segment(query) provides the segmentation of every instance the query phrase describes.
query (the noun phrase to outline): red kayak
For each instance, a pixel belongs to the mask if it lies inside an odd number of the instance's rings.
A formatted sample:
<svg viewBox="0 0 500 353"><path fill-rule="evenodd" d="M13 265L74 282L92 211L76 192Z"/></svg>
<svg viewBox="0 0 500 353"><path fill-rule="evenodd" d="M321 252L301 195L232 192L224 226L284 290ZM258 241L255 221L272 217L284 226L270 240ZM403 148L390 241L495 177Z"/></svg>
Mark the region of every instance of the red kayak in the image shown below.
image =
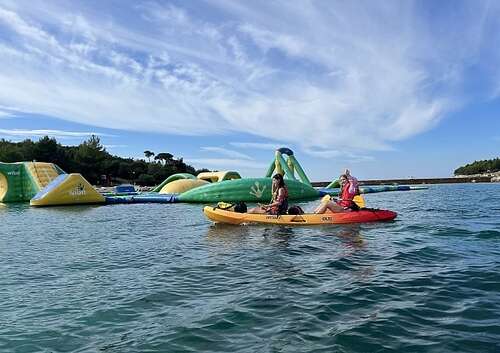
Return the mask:
<svg viewBox="0 0 500 353"><path fill-rule="evenodd" d="M369 209L364 209L357 211L334 213L330 212L323 214L279 215L257 214L241 213L225 210L215 207L206 206L204 209L205 216L216 223L236 224L251 223L287 225L315 225L342 224L359 223L381 221L389 221L396 218L397 213L389 210Z"/></svg>

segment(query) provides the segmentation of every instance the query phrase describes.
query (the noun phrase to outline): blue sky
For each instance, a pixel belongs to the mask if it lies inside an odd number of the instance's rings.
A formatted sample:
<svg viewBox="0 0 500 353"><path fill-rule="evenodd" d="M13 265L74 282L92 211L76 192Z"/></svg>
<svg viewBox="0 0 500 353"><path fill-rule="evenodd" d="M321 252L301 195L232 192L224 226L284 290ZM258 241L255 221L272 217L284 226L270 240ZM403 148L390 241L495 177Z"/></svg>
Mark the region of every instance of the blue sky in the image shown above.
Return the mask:
<svg viewBox="0 0 500 353"><path fill-rule="evenodd" d="M73 1L0 0L0 138L18 140L48 135L56 137L64 144L78 144L92 133L98 134L110 153L143 159L142 151L169 152L200 168L237 170L244 176L263 176L276 147L287 146L292 149L312 180L330 180L348 166L359 179L380 178L450 176L456 167L475 160L499 157L500 147L500 3L496 1L239 1L214 0L182 1L147 1L101 0Z"/></svg>

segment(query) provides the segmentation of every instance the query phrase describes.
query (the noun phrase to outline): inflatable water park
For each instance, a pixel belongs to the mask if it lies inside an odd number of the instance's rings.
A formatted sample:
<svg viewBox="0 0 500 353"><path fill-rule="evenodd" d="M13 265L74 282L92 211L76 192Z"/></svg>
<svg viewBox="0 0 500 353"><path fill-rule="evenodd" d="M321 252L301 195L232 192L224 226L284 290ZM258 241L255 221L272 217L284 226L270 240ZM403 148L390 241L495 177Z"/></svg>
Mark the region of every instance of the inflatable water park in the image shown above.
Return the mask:
<svg viewBox="0 0 500 353"><path fill-rule="evenodd" d="M235 171L204 172L197 175L182 173L172 175L149 192L136 192L134 186L117 186L114 193L101 193L88 182L81 174L65 172L55 164L39 162L0 163L0 203L17 202L30 202L30 206L47 206L93 204L154 203L172 203L181 202L192 203L243 202L267 202L271 199L272 187L272 175L279 173L284 176L288 190L290 200L302 201L316 199L326 195L337 196L339 192L339 185L336 179L323 189L313 187L309 179L294 155L293 151L288 148L281 148L276 151L264 177L256 178L243 178ZM393 191L405 191L427 188L419 186L384 185L380 186L360 186L360 194Z"/></svg>

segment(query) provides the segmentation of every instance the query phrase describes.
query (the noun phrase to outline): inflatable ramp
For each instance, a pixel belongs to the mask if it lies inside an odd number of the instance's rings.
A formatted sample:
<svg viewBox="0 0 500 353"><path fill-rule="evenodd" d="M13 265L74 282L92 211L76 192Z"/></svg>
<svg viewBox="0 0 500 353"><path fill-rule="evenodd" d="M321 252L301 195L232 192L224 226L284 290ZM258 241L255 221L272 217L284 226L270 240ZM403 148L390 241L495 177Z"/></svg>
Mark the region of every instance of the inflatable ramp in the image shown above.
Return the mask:
<svg viewBox="0 0 500 353"><path fill-rule="evenodd" d="M60 205L83 204L94 204L105 203L105 197L98 192L81 174L75 173L70 174L62 174L50 182L45 188L40 191L31 199L30 204L33 206L51 206Z"/></svg>
<svg viewBox="0 0 500 353"><path fill-rule="evenodd" d="M17 163L0 163L0 202L26 202L60 175L64 173L57 165L51 163L33 162L19 162Z"/></svg>

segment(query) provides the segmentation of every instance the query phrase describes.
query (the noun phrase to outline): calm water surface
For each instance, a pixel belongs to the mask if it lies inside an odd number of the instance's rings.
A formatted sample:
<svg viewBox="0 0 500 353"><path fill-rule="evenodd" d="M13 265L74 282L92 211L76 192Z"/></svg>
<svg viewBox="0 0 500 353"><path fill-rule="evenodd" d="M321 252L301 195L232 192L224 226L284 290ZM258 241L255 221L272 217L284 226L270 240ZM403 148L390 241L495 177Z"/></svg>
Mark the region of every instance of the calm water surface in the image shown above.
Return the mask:
<svg viewBox="0 0 500 353"><path fill-rule="evenodd" d="M30 208L25 205L0 205L0 352L401 352L500 352L500 184L433 185L427 191L395 192L366 195L369 206L395 210L400 214L395 222L362 225L300 228L261 226L214 226L204 218L200 205L130 205ZM316 202L300 204L312 210Z"/></svg>

